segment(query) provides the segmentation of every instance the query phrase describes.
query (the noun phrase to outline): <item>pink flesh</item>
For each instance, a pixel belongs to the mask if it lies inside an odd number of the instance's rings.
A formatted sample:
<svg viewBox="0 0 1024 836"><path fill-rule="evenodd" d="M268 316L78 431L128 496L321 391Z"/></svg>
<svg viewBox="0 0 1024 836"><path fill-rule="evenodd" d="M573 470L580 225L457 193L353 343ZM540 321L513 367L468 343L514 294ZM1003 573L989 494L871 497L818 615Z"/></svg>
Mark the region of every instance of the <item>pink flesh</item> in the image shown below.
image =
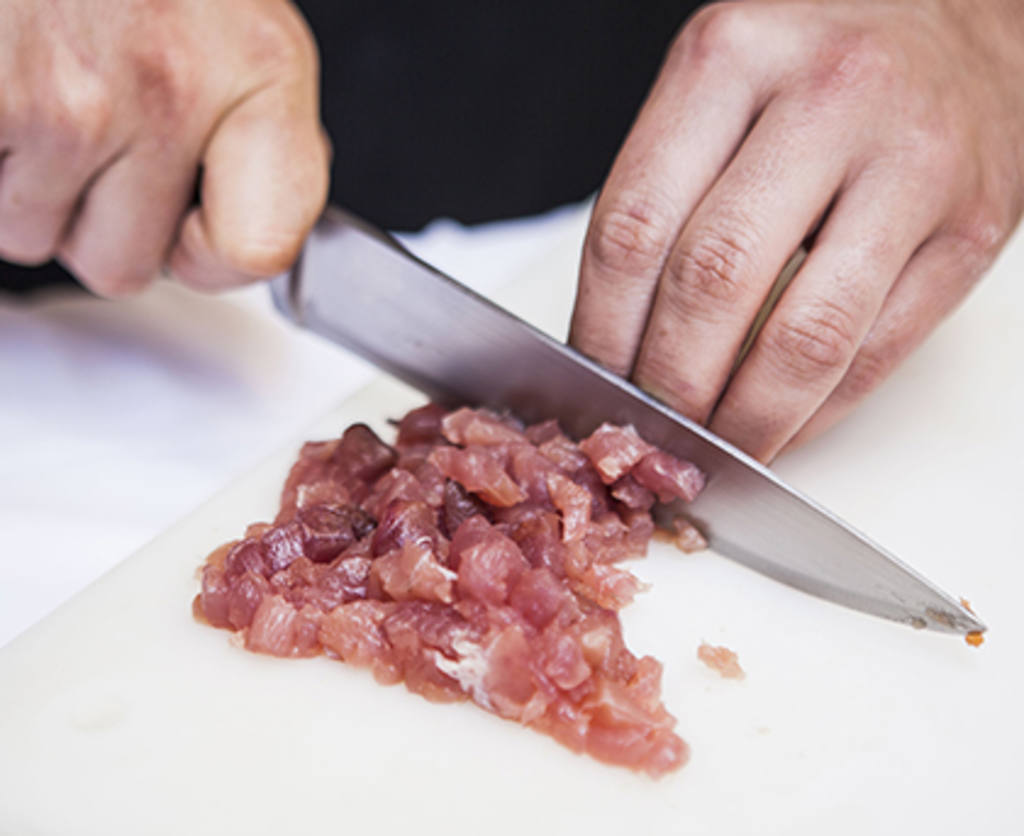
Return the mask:
<svg viewBox="0 0 1024 836"><path fill-rule="evenodd" d="M656 496L690 498L704 481L694 466L657 451L630 429L604 425L578 446L551 421L524 429L512 419L481 410L460 409L450 414L431 404L407 415L400 423L396 446L387 445L361 424L349 428L339 440L306 444L286 481L276 522L250 526L243 539L218 548L207 560L193 611L212 625L240 631L249 650L287 657L323 653L370 669L381 683L399 683L433 701L471 699L487 710L545 732L575 751L657 776L680 767L688 757L687 745L673 732L675 721L660 702L661 665L651 657L638 658L626 648L617 613L642 587L618 561L643 555L654 528L649 510Z"/></svg>
<svg viewBox="0 0 1024 836"><path fill-rule="evenodd" d="M700 661L720 674L723 678L732 679L745 679L745 673L739 664L737 653L725 647L713 646L703 642L698 648L697 655Z"/></svg>

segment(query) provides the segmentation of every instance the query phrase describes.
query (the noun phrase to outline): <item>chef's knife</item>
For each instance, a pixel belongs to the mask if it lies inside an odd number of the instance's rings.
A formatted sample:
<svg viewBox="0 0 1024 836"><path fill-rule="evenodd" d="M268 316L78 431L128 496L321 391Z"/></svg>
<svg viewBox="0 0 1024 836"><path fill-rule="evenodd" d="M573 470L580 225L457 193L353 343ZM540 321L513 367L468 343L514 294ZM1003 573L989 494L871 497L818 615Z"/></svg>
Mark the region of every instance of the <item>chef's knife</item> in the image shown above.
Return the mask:
<svg viewBox="0 0 1024 836"><path fill-rule="evenodd" d="M635 387L412 256L390 237L350 214L331 207L317 225L292 272L273 281L272 290L277 307L294 322L339 343L440 402L507 408L528 422L556 417L567 431L581 438L604 421L634 425L645 439L696 464L709 476L704 492L685 509L716 551L801 590L860 610L915 626L955 632L984 631L985 625L957 601L823 507L793 489L749 456Z"/></svg>

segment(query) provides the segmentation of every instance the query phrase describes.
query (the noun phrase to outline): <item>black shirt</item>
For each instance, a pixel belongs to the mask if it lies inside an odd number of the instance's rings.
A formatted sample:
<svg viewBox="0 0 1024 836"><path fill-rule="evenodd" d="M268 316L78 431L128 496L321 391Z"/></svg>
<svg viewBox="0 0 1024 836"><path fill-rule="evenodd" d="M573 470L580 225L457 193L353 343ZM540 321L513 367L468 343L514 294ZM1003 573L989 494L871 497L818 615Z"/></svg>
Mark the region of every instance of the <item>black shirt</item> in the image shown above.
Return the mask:
<svg viewBox="0 0 1024 836"><path fill-rule="evenodd" d="M467 223L531 214L584 197L599 186L656 72L668 43L697 3L655 1L566 0L562 2L488 4L466 0L438 4L398 0L359 3L346 0L298 0L319 42L322 68L322 117L334 146L331 199L388 229L417 229L436 216L448 216ZM12 288L68 279L55 264L31 270L0 263L0 286Z"/></svg>

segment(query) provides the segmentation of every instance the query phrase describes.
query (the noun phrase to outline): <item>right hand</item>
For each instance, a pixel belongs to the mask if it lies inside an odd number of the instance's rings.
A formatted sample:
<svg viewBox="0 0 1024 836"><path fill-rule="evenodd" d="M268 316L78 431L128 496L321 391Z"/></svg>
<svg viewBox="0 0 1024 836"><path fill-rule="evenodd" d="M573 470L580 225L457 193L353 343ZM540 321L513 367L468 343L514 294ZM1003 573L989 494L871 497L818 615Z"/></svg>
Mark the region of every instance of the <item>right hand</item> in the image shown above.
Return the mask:
<svg viewBox="0 0 1024 836"><path fill-rule="evenodd" d="M571 338L577 348L762 461L813 436L840 419L887 376L967 294L1013 232L1024 208L1024 1L763 0L711 4L695 15L679 34L597 200L584 250ZM744 354L747 337L787 259L812 236L807 257Z"/></svg>
<svg viewBox="0 0 1024 836"><path fill-rule="evenodd" d="M329 148L319 122L318 61L314 39L295 7L281 0L2 0L0 27L0 258L33 265L56 257L92 291L115 296L143 289L165 266L182 281L200 289L221 289L282 272L292 264L327 198ZM198 177L200 204L191 206Z"/></svg>

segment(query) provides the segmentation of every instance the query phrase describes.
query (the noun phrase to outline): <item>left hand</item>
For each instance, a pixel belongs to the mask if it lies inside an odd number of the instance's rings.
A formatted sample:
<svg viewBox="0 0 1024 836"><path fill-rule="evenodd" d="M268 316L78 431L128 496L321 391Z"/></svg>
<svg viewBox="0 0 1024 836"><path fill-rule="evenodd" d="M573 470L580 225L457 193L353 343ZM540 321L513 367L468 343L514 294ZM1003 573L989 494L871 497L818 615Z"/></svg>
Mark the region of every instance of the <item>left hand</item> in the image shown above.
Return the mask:
<svg viewBox="0 0 1024 836"><path fill-rule="evenodd" d="M1008 238L1024 207L1024 3L1019 0L819 0L716 3L703 9L682 29L597 201L585 246L570 341L585 352L763 461L834 423L893 370L964 297ZM742 363L732 371L740 348L782 265L812 235L808 257L770 315Z"/></svg>
<svg viewBox="0 0 1024 836"><path fill-rule="evenodd" d="M109 297L137 292L150 284L165 264L180 281L202 290L218 290L279 274L292 265L327 199L329 147L319 121L319 64L315 41L295 4L277 0L0 0L0 257L19 264L41 264L55 257L90 290ZM200 204L190 205L198 180Z"/></svg>

